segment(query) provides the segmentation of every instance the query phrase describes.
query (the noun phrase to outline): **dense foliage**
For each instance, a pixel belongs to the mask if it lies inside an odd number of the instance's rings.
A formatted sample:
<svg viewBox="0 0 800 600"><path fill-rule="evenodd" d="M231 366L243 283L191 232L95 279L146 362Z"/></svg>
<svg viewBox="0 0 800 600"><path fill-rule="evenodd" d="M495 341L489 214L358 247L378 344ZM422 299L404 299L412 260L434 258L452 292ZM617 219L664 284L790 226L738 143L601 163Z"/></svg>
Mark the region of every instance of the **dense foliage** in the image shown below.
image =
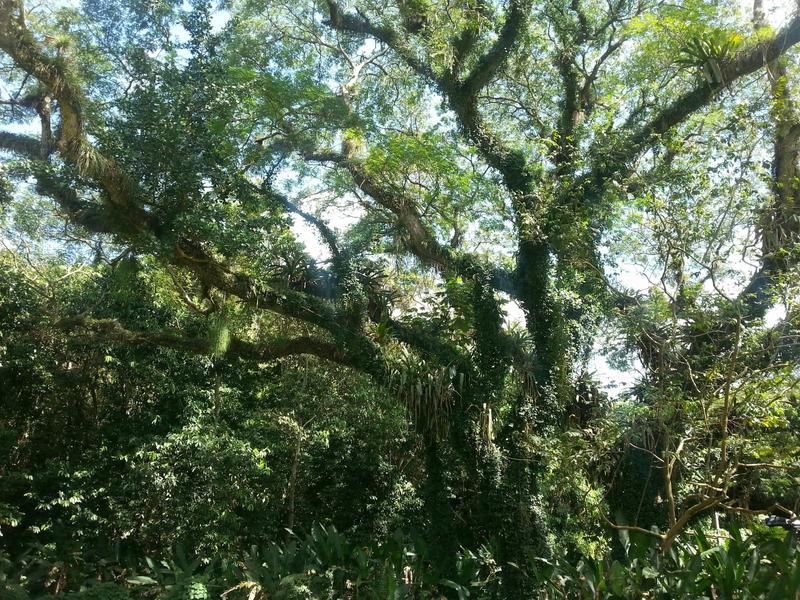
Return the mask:
<svg viewBox="0 0 800 600"><path fill-rule="evenodd" d="M763 515L795 516L800 510L800 293L800 91L800 15L796 7L724 0L462 0L297 0L84 0L45 2L0 2L0 597L89 599L446 598L800 598L798 541L762 524Z"/></svg>

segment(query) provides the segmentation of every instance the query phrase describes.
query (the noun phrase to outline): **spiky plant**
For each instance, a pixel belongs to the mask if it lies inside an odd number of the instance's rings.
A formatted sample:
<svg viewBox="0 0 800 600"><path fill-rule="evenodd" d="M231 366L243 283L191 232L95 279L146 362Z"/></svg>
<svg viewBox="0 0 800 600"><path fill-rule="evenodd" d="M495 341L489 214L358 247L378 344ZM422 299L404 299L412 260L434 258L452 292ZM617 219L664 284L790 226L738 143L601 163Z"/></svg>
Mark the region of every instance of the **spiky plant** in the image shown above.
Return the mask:
<svg viewBox="0 0 800 600"><path fill-rule="evenodd" d="M704 78L710 84L720 84L724 83L722 68L731 58L741 42L741 35L716 29L711 31L698 34L687 41L681 49L676 62L683 66L700 68Z"/></svg>
<svg viewBox="0 0 800 600"><path fill-rule="evenodd" d="M448 418L452 411L455 400L463 384L464 374L458 372L455 366L433 367L423 359L401 347L399 355L391 371L392 386L398 396L405 404L409 418L418 430L439 435L444 433L448 425Z"/></svg>

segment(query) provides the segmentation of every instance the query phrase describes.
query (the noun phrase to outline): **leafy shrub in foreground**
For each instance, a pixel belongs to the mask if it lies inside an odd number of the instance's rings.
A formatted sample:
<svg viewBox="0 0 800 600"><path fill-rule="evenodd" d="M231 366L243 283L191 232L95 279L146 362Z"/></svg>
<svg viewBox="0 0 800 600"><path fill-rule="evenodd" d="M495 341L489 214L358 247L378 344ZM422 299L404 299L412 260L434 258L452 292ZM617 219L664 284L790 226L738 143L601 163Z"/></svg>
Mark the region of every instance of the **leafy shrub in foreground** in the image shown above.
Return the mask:
<svg viewBox="0 0 800 600"><path fill-rule="evenodd" d="M626 561L581 559L575 565L563 560L556 563L543 563L544 567L538 574L544 584L545 598L639 599L688 600L711 598L722 600L758 599L777 600L794 598L800 587L800 553L796 539L788 534L783 540L769 532L757 532L746 536L734 523L724 539L712 540L702 531L697 531L692 538L677 543L663 554L650 539L628 537L623 531L622 540L626 555Z"/></svg>
<svg viewBox="0 0 800 600"><path fill-rule="evenodd" d="M156 561L149 558L134 566L114 565L100 576L111 579L126 571L125 584L89 580L77 591L59 595L67 600L209 600L223 597L229 600L416 599L448 598L485 600L509 598L500 585L500 569L489 548L483 547L477 552L461 549L449 573L440 572L430 558L431 552L422 541L407 539L398 534L380 543L356 546L332 526L316 525L307 535L293 535L285 542L253 547L239 561L228 558L206 562L188 559L180 546L168 560ZM586 557L547 559L532 556L527 565L516 565L540 600L562 599L743 600L747 599L782 600L795 598L800 586L800 551L793 535L782 539L771 530L746 533L734 525L718 538L699 531L662 553L649 537L620 532L625 557L596 559ZM6 582L0 590L0 600L30 600L24 588ZM19 579L27 585L37 583L23 573Z"/></svg>

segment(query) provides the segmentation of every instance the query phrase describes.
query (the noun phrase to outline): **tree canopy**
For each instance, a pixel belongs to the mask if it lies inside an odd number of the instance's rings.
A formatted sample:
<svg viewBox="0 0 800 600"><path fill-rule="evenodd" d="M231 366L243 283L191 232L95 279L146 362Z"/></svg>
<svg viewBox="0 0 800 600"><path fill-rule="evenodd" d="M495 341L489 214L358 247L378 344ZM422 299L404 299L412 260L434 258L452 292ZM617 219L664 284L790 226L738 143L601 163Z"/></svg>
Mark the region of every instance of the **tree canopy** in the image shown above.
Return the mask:
<svg viewBox="0 0 800 600"><path fill-rule="evenodd" d="M721 0L546 0L466 1L98 0L46 3L0 0L0 242L0 378L6 400L0 412L0 522L10 564L37 542L60 556L107 556L115 542L138 554L161 552L180 541L204 560L282 536L284 528L329 536L331 524L359 539L387 540L395 530L415 536L440 578L436 592L464 597L457 580L468 550L494 564L492 598L529 598L544 585L540 574L557 558L622 556L615 536L640 536L667 558L681 540L725 527L756 526L759 513L792 516L800 509L798 243L800 239L800 111L798 107L800 14L797 7ZM79 585L56 568L42 587L59 594Z"/></svg>

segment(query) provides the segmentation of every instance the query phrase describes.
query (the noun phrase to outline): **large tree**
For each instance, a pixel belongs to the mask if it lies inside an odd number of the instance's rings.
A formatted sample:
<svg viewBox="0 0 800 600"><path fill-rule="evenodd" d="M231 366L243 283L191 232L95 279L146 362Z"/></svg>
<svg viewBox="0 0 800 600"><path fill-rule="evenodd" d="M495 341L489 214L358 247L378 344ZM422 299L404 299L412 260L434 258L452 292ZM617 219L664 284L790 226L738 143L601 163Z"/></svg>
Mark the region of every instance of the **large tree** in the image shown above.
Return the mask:
<svg viewBox="0 0 800 600"><path fill-rule="evenodd" d="M496 544L506 597L526 597L525 563L530 552L547 553L549 500L542 497L547 445L570 431L588 437L586 423L600 414L602 395L586 373L598 341L622 337L618 350L642 361L637 401L647 409L640 424L654 441L641 451L658 463L666 505L662 533L653 533L667 548L692 518L708 510L751 511L740 483L756 467L781 470L792 466L758 454L758 414L778 403L794 406L796 313L793 309L800 213L798 162L800 123L794 101L793 46L800 41L800 16L788 16L773 30L758 0L749 15L735 3L694 1L676 4L652 0L356 3L259 1L144 4L88 0L79 8L25 7L20 0L0 0L0 49L4 54L4 117L39 124L39 136L0 131L9 179L53 202L74 237L116 245L131 257L153 257L172 278L175 294L208 320L208 335L142 327L131 318L101 319L90 310L60 315L52 324L75 335L259 362L305 353L363 373L404 400L425 452L424 498L434 545L445 568L459 545ZM780 301L790 308L777 324L764 325L764 316ZM316 242L304 248L293 222L315 231ZM653 280L639 286L619 273L636 269ZM518 311L525 326L507 322Z"/></svg>

